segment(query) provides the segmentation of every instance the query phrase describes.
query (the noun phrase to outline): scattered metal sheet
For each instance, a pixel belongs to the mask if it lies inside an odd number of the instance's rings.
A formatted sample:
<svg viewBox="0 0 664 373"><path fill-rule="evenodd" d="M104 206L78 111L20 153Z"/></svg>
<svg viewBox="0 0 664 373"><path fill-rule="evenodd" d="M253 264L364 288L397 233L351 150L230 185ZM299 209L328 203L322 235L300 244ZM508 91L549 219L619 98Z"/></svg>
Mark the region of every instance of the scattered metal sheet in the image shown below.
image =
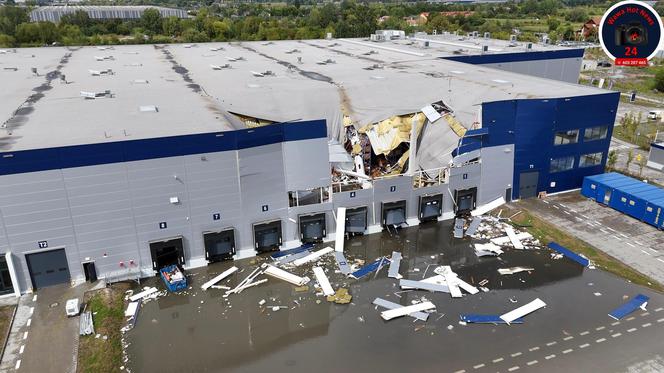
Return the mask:
<svg viewBox="0 0 664 373"><path fill-rule="evenodd" d="M464 231L465 219L461 218L457 218L455 219L454 230L454 238L463 238L464 234Z"/></svg>
<svg viewBox="0 0 664 373"><path fill-rule="evenodd" d="M293 249L286 250L282 250L271 255L272 259L277 259L282 257L291 255L307 251L313 247L313 244L305 244L301 246Z"/></svg>
<svg viewBox="0 0 664 373"><path fill-rule="evenodd" d="M139 302L135 301L137 302L130 302L128 305L126 310L125 311L125 317L132 317L136 313L138 308Z"/></svg>
<svg viewBox="0 0 664 373"><path fill-rule="evenodd" d="M502 245L506 244L510 242L510 238L507 236L501 236L503 237L499 237L491 239L490 242L497 245ZM516 234L517 239L520 240L524 240L533 238L533 236L526 232L522 232L524 233L520 233Z"/></svg>
<svg viewBox="0 0 664 373"><path fill-rule="evenodd" d="M475 253L478 257L487 256L498 256L502 254L504 254L503 253L502 249L498 246L492 243L487 243L483 244L475 244Z"/></svg>
<svg viewBox="0 0 664 373"><path fill-rule="evenodd" d="M370 273L375 271L384 264L383 261L387 261L386 257L381 257L372 263L363 267L356 271L351 274L351 276L357 279L361 278Z"/></svg>
<svg viewBox="0 0 664 373"><path fill-rule="evenodd" d="M92 313L91 311L85 311L80 315L79 326L79 334L82 335L90 335L95 333L94 330L93 318Z"/></svg>
<svg viewBox="0 0 664 373"><path fill-rule="evenodd" d="M282 264L287 264L310 255L312 253L308 250L307 250L291 255L281 257L277 259L276 260L277 263Z"/></svg>
<svg viewBox="0 0 664 373"><path fill-rule="evenodd" d="M505 231L515 249L524 249L524 247L516 235L513 228L510 226L505 227Z"/></svg>
<svg viewBox="0 0 664 373"><path fill-rule="evenodd" d="M299 266L306 263L316 260L325 255L334 251L334 249L330 247L326 247L326 248L321 249L312 253L306 257L295 260L293 263L295 266Z"/></svg>
<svg viewBox="0 0 664 373"><path fill-rule="evenodd" d="M313 267L313 271L316 278L319 284L320 285L324 295L328 296L336 294L330 283L324 271L321 267Z"/></svg>
<svg viewBox="0 0 664 373"><path fill-rule="evenodd" d="M343 275L349 275L351 272L351 268L349 264L347 262L342 252L335 251L334 256L335 254L335 259L340 270Z"/></svg>
<svg viewBox="0 0 664 373"><path fill-rule="evenodd" d="M399 273L400 261L401 263L402 256L400 252L392 252L391 262L388 271L388 277L391 278L399 279L402 277Z"/></svg>
<svg viewBox="0 0 664 373"><path fill-rule="evenodd" d="M456 281L456 275L452 273L446 273L444 276L446 282L450 292L452 298L461 298L463 295Z"/></svg>
<svg viewBox="0 0 664 373"><path fill-rule="evenodd" d="M501 197L497 199L479 207L472 211L471 210L471 215L474 216L478 216L483 215L496 208L504 204L505 204L505 198Z"/></svg>
<svg viewBox="0 0 664 373"><path fill-rule="evenodd" d="M534 268L528 267L513 267L509 268L499 268L498 270L499 274L504 275L508 275L515 274L521 272L527 272L534 271Z"/></svg>
<svg viewBox="0 0 664 373"><path fill-rule="evenodd" d="M456 276L455 280L458 286L464 290L465 291L472 295L476 294L480 291L475 287L457 277Z"/></svg>
<svg viewBox="0 0 664 373"><path fill-rule="evenodd" d="M385 300L380 298L376 298L372 303L380 307L386 308L390 310L399 308L404 306L399 304ZM409 316L422 321L427 321L429 315L428 313L419 311L420 312L414 312L407 315Z"/></svg>
<svg viewBox="0 0 664 373"><path fill-rule="evenodd" d="M152 294L157 292L158 291L156 287L152 287L130 297L129 300L133 302L139 300Z"/></svg>
<svg viewBox="0 0 664 373"><path fill-rule="evenodd" d="M237 271L238 269L237 267L233 266L227 270L217 276L203 284L201 287L204 290L206 290L220 281L229 276L233 273Z"/></svg>
<svg viewBox="0 0 664 373"><path fill-rule="evenodd" d="M450 293L450 288L446 285L440 284L422 281L407 280L403 279L398 283L402 289L413 289L426 290L434 292L441 292Z"/></svg>
<svg viewBox="0 0 664 373"><path fill-rule="evenodd" d="M296 286L300 286L304 285L309 282L309 278L305 277L301 277L276 267L269 265L268 264L263 273L290 283Z"/></svg>
<svg viewBox="0 0 664 373"><path fill-rule="evenodd" d="M480 225L482 221L482 217L480 216L476 216L471 222L468 228L465 233L466 236L471 236L475 234Z"/></svg>
<svg viewBox="0 0 664 373"><path fill-rule="evenodd" d="M340 207L337 209L336 220L335 247L335 252L344 252L345 229L346 219L345 220L346 207Z"/></svg>
<svg viewBox="0 0 664 373"><path fill-rule="evenodd" d="M541 299L537 298L536 299L527 304L507 313L500 316L500 318L509 324L515 320L527 315L541 308L547 306Z"/></svg>
<svg viewBox="0 0 664 373"><path fill-rule="evenodd" d="M649 300L649 297L642 294L638 294L628 302L622 305L609 313L608 315L614 319L619 320L640 308L645 309L645 306Z"/></svg>
<svg viewBox="0 0 664 373"><path fill-rule="evenodd" d="M502 324L507 324L503 319L501 319L499 315L491 315L469 314L463 314L459 316L461 320L467 323L479 323ZM512 321L511 323L515 324L519 324L523 323L523 318L519 318Z"/></svg>
<svg viewBox="0 0 664 373"><path fill-rule="evenodd" d="M589 260L554 242L550 242L547 246L553 250L578 263L585 267L589 266Z"/></svg>
<svg viewBox="0 0 664 373"><path fill-rule="evenodd" d="M398 308L385 311L381 312L381 316L385 321L390 320L394 318L403 316L408 315L412 313L417 312L433 309L437 308L433 303L429 302L423 302L417 304Z"/></svg>

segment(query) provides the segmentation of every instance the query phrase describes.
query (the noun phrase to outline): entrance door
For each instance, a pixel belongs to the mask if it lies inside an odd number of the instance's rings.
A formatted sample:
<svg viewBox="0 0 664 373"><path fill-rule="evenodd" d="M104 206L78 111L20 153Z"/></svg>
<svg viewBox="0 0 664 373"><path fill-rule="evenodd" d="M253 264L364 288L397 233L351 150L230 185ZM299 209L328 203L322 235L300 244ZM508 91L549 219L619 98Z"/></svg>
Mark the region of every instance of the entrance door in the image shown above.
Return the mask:
<svg viewBox="0 0 664 373"><path fill-rule="evenodd" d="M0 295L10 294L14 292L13 285L11 279L11 275L9 271L8 266L5 255L1 255L0 258Z"/></svg>
<svg viewBox="0 0 664 373"><path fill-rule="evenodd" d="M154 270L157 271L162 268L171 265L184 265L185 263L184 256L183 241L181 237L178 238L170 239L163 241L151 242L150 245L151 256Z"/></svg>
<svg viewBox="0 0 664 373"><path fill-rule="evenodd" d="M86 281L90 282L92 283L97 281L97 276L95 264L94 262L85 262L87 263L83 263L84 272Z"/></svg>
<svg viewBox="0 0 664 373"><path fill-rule="evenodd" d="M70 282L70 276L65 248L25 255L33 287L35 289Z"/></svg>
<svg viewBox="0 0 664 373"><path fill-rule="evenodd" d="M519 198L522 199L537 197L539 172L537 171L533 171L531 172L524 172L520 173L519 188Z"/></svg>
<svg viewBox="0 0 664 373"><path fill-rule="evenodd" d="M609 189L608 188L605 192L603 200L603 203L608 205L611 199L611 197L612 191Z"/></svg>

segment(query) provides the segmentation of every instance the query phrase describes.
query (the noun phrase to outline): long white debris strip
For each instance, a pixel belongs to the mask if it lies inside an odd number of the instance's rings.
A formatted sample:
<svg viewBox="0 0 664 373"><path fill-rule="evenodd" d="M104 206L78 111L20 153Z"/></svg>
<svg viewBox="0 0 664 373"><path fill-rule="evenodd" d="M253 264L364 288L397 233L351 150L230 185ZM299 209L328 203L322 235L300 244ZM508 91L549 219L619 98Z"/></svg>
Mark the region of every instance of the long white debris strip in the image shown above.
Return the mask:
<svg viewBox="0 0 664 373"><path fill-rule="evenodd" d="M334 295L335 293L324 271L321 267L313 267L313 271L316 278L322 290L324 295L327 296Z"/></svg>
<svg viewBox="0 0 664 373"><path fill-rule="evenodd" d="M514 310L504 314L500 316L502 320L509 324L515 320L522 317L527 315L541 308L547 306L541 299L537 298L531 302Z"/></svg>
<svg viewBox="0 0 664 373"><path fill-rule="evenodd" d="M471 214L473 217L483 215L496 208L504 204L505 204L505 198L501 197L497 199L479 207L472 211L471 210Z"/></svg>
<svg viewBox="0 0 664 373"><path fill-rule="evenodd" d="M515 249L524 249L523 245L517 237L512 227L509 226L505 228L505 231Z"/></svg>
<svg viewBox="0 0 664 373"><path fill-rule="evenodd" d="M290 283L296 286L301 286L309 282L309 279L306 277L302 277L298 276L276 267L269 265L263 272L263 273Z"/></svg>
<svg viewBox="0 0 664 373"><path fill-rule="evenodd" d="M491 239L491 243L498 245L502 245L506 244L510 242L510 238L507 236L501 236L503 237L499 237ZM524 240L533 238L533 236L526 232L522 232L524 233L520 233L516 234L516 238L519 240Z"/></svg>
<svg viewBox="0 0 664 373"><path fill-rule="evenodd" d="M433 303L429 302L423 302L417 304L398 308L381 312L381 316L385 321L390 320L399 317L409 315L412 313L435 309L436 307Z"/></svg>
<svg viewBox="0 0 664 373"><path fill-rule="evenodd" d="M335 246L334 251L339 252L344 252L345 227L345 223L346 207L340 207L337 209L336 220L336 227L335 242Z"/></svg>
<svg viewBox="0 0 664 373"><path fill-rule="evenodd" d="M404 306L393 302L391 302L380 298L376 298L372 303L377 306L385 308L389 310L396 309ZM407 315L409 316L422 321L427 321L429 314L425 312L414 312Z"/></svg>
<svg viewBox="0 0 664 373"><path fill-rule="evenodd" d="M391 278L399 279L402 277L399 273L400 261L401 263L402 256L400 252L392 252L391 262L388 271L388 277Z"/></svg>
<svg viewBox="0 0 664 373"><path fill-rule="evenodd" d="M139 303L140 302L130 302L125 312L125 317L131 317L135 315L137 311Z"/></svg>
<svg viewBox="0 0 664 373"><path fill-rule="evenodd" d="M439 275L431 278L420 281L409 280L401 279L399 284L402 289L413 289L426 290L434 292L444 292L449 293L450 291L447 285L440 282L441 278L444 283L444 277Z"/></svg>
<svg viewBox="0 0 664 373"><path fill-rule="evenodd" d="M503 275L507 275L514 274L521 272L529 272L534 271L534 268L528 267L522 267L518 266L520 267L503 268L499 268L498 270L499 274Z"/></svg>
<svg viewBox="0 0 664 373"><path fill-rule="evenodd" d="M156 287L152 287L130 297L129 300L133 302L139 300L152 294L157 292L158 291Z"/></svg>
<svg viewBox="0 0 664 373"><path fill-rule="evenodd" d="M203 284L201 287L203 290L207 290L209 288L238 270L238 268L234 266L227 270L217 276Z"/></svg>
<svg viewBox="0 0 664 373"><path fill-rule="evenodd" d="M306 263L316 260L324 255L325 255L334 251L334 249L330 247L327 247L312 253L303 258L294 261L293 263L295 266L299 266Z"/></svg>
<svg viewBox="0 0 664 373"><path fill-rule="evenodd" d="M483 244L479 243L480 244L474 244L475 248L475 253L478 257L487 256L498 256L504 253L503 252L502 249L497 245L493 243L487 243Z"/></svg>
<svg viewBox="0 0 664 373"><path fill-rule="evenodd" d="M456 280L456 276L452 273L446 273L444 276L446 282L451 294L452 298L460 298L463 296L461 291Z"/></svg>

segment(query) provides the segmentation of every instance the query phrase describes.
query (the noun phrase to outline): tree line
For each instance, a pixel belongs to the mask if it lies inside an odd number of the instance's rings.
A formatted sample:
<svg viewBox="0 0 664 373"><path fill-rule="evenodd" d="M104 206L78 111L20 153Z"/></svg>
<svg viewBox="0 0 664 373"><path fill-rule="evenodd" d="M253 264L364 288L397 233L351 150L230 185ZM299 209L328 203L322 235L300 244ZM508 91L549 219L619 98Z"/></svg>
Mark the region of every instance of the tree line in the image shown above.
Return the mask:
<svg viewBox="0 0 664 373"><path fill-rule="evenodd" d="M345 0L340 3L312 4L294 2L276 5L255 3L229 4L206 4L191 12L191 18L162 17L156 9L147 9L139 20L94 20L82 11L63 16L57 24L49 22L29 22L29 12L32 8L9 5L0 7L0 47L59 45L89 45L135 43L197 42L218 41L253 40L312 39L325 37L328 32L337 37L366 37L377 29L401 29L409 33L417 31L431 31L491 32L493 37L507 39L519 26L518 20L528 18L547 25L548 32L556 36L552 40L574 38L573 22L584 22L589 16L588 11L592 6L608 7L608 3L586 0L529 0L496 4L431 4L423 2L404 4L376 3L360 3L353 0ZM410 25L404 17L417 17L421 12L430 12L425 23ZM470 16L458 15L454 16L440 15L441 11L472 11ZM535 32L523 32L518 36L522 40L537 40ZM177 5L179 0L172 4L165 0L154 5ZM387 16L382 24L378 21L381 16Z"/></svg>

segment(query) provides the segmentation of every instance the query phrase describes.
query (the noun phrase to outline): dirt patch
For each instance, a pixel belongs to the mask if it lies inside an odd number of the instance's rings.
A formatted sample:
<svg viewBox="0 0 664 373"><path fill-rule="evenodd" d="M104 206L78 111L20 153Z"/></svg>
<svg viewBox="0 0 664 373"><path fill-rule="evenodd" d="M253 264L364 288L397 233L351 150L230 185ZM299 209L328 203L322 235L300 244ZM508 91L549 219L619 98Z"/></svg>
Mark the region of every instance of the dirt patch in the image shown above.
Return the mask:
<svg viewBox="0 0 664 373"><path fill-rule="evenodd" d="M4 306L0 307L0 351L4 352L4 348L6 343L6 338L8 335L9 329L11 325L15 307L15 305L11 305L9 306Z"/></svg>
<svg viewBox="0 0 664 373"><path fill-rule="evenodd" d="M87 307L93 314L95 334L87 336L81 336L79 340L78 372L122 372L120 368L124 366L120 330L124 325L124 292L130 288L129 284L119 283L106 288L86 293L84 297Z"/></svg>

